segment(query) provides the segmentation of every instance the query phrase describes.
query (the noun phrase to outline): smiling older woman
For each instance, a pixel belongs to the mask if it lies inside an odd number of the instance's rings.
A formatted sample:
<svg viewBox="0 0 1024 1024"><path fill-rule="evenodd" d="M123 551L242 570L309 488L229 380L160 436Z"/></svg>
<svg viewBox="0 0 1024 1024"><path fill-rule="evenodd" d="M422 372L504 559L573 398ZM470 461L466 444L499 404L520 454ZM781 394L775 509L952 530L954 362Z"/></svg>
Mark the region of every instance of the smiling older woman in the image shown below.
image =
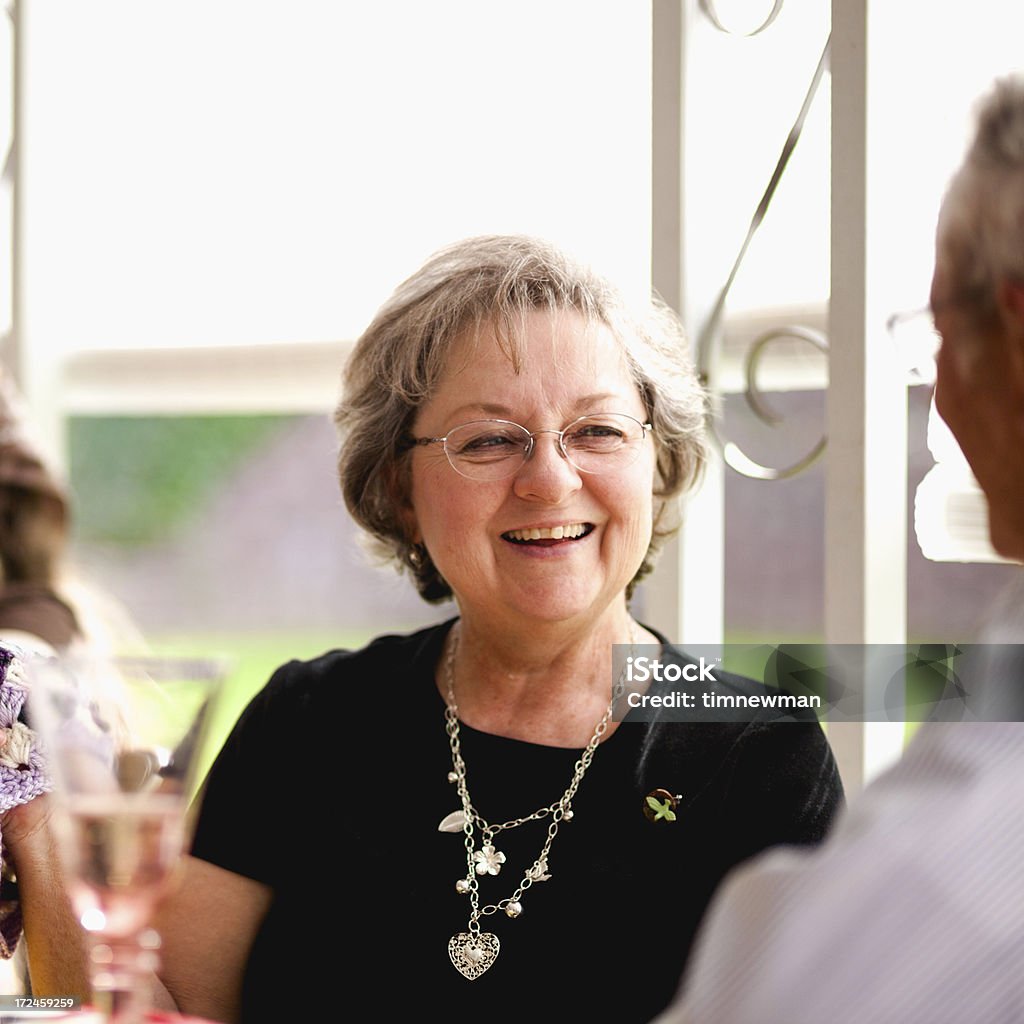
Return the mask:
<svg viewBox="0 0 1024 1024"><path fill-rule="evenodd" d="M543 242L517 236L465 240L436 255L395 291L359 340L347 364L338 416L342 489L350 512L383 551L411 574L426 601L454 598L458 616L413 634L380 636L369 645L283 666L245 710L210 772L184 881L160 920L164 984L179 1008L218 1020L283 1021L307 1010L335 1018L360 1005L376 1020L410 1021L429 1013L455 1020L649 1020L670 1001L695 930L717 885L731 867L767 846L820 841L842 799L836 765L816 719L774 714L735 723L681 723L613 715L613 644L670 644L631 616L630 597L677 523L676 498L698 478L705 457L704 402L678 319L657 301L633 309L610 283ZM730 676L728 684L741 691L757 684Z"/></svg>

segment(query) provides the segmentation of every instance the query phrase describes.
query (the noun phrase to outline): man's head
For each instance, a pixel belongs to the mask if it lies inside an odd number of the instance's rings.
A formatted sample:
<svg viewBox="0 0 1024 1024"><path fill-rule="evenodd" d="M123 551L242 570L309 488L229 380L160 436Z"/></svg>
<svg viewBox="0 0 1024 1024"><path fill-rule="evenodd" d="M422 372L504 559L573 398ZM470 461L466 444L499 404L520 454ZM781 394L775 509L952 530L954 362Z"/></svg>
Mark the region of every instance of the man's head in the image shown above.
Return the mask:
<svg viewBox="0 0 1024 1024"><path fill-rule="evenodd" d="M937 328L942 336L935 396L938 411L953 432L987 498L992 544L1003 556L1024 562L1024 76L1001 79L979 105L974 139L947 192L939 218L931 302Z"/></svg>

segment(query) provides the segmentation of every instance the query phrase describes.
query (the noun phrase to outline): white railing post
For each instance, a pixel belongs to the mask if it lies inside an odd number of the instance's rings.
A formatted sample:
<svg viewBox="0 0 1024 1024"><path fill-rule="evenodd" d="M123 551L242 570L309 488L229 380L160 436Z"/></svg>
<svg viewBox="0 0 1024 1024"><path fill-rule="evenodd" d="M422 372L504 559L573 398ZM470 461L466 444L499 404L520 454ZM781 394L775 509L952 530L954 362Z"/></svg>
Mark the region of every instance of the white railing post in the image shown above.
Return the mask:
<svg viewBox="0 0 1024 1024"><path fill-rule="evenodd" d="M825 513L826 517L826 642L832 644L904 643L906 636L906 387L899 376L891 371L877 268L881 262L872 257L881 240L872 180L879 171L879 155L871 149L873 102L869 72L869 0L832 0L832 64L830 373ZM833 723L829 733L848 791L856 791L873 772L874 742L891 739L891 729L856 723Z"/></svg>

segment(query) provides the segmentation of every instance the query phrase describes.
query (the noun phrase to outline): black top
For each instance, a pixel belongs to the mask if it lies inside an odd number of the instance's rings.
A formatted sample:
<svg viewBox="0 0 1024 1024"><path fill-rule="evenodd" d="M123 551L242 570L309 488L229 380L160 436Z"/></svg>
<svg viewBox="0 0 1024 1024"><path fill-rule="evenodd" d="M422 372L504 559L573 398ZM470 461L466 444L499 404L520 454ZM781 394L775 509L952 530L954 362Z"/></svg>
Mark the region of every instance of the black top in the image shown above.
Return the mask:
<svg viewBox="0 0 1024 1024"><path fill-rule="evenodd" d="M524 893L520 918L491 914L481 924L501 941L500 955L486 973L471 982L458 973L448 957L449 938L468 929L469 898L454 889L467 870L463 834L438 832L439 821L459 807L441 698L432 680L450 622L403 636L381 636L360 651L336 651L281 667L244 711L209 774L193 847L194 855L272 886L275 898L251 951L243 995L245 1023L287 1021L309 1005L325 1017L364 1005L373 1020L406 1022L436 1015L452 1021L649 1021L673 997L699 920L716 885L728 869L771 844L816 842L823 837L843 799L837 767L817 720L690 725L625 720L599 747L573 801L574 819L562 824L549 856L550 877ZM492 824L509 820L556 801L566 788L581 751L505 739L461 725L461 743L472 804ZM508 858L499 875L479 878L481 906L508 898L541 850L550 818L499 834L496 845ZM646 794L660 788L681 796L674 821L651 821L643 812ZM724 681L742 692L756 692L761 684L732 676Z"/></svg>

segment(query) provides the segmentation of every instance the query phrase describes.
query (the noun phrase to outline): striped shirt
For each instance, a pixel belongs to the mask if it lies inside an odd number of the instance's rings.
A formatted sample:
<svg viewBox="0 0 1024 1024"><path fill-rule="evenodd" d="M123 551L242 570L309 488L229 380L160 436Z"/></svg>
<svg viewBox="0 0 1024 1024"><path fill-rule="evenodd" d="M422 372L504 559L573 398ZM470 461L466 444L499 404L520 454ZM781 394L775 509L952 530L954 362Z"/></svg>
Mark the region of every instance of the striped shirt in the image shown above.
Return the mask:
<svg viewBox="0 0 1024 1024"><path fill-rule="evenodd" d="M1024 672L1015 656L987 663L986 682L1018 702L1005 721L922 724L900 761L851 801L826 842L812 850L776 849L735 870L722 885L707 914L679 994L654 1024L1020 1024L1024 1021L1024 727L1019 712L1024 691ZM1004 629L989 636L1005 642L1014 634Z"/></svg>

